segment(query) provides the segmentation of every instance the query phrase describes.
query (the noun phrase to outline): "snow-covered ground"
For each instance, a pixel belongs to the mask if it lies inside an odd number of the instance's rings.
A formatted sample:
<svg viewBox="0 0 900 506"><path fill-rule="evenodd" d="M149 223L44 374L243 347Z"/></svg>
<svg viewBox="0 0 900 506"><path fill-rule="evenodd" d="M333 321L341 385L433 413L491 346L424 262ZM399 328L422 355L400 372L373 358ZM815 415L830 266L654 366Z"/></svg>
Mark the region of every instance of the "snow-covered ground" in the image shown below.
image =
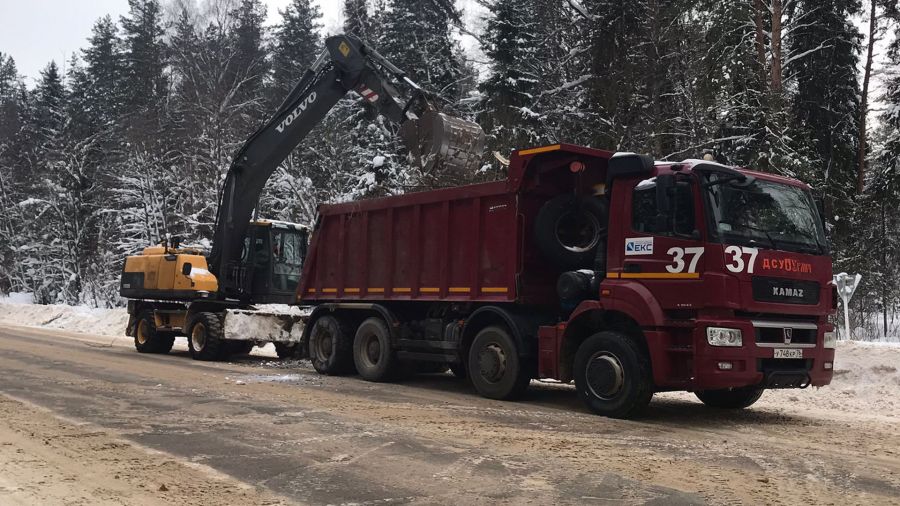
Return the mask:
<svg viewBox="0 0 900 506"><path fill-rule="evenodd" d="M779 390L767 392L758 404L794 412L798 408L832 413L894 418L900 418L900 343L873 343L850 341L839 341L836 355L834 380L830 386L821 389L811 388L804 390ZM49 328L122 338L128 317L124 309L99 309L58 305L44 306L21 302L22 297L0 299L0 323ZM253 354L270 357L276 356L272 344L254 350ZM692 398L691 394L675 392L659 394L661 398ZM183 338L178 338L175 349L186 348ZM124 338L123 345L131 338Z"/></svg>

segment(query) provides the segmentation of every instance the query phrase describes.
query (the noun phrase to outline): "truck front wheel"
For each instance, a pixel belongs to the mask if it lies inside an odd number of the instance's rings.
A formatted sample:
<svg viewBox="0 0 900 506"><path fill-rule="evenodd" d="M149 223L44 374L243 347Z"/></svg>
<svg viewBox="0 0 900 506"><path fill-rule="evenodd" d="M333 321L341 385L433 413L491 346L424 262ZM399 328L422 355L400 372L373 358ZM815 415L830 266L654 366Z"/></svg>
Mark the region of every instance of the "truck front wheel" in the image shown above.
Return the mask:
<svg viewBox="0 0 900 506"><path fill-rule="evenodd" d="M706 406L725 409L741 409L746 408L752 405L760 398L764 391L764 388L754 387L746 387L744 388L739 388L715 390L708 390L695 392L695 394Z"/></svg>
<svg viewBox="0 0 900 506"><path fill-rule="evenodd" d="M223 337L223 326L218 314L210 312L200 312L191 317L188 327L188 341L190 354L194 360L211 361L219 360L227 356L227 344Z"/></svg>
<svg viewBox="0 0 900 506"><path fill-rule="evenodd" d="M506 329L498 326L491 326L480 331L473 340L468 356L468 365L467 369L472 383L479 394L486 398L505 400L513 399L522 395L529 385L530 378L519 355L514 342Z"/></svg>
<svg viewBox="0 0 900 506"><path fill-rule="evenodd" d="M336 317L331 315L326 315L317 319L314 324L309 336L309 356L313 366L318 373L330 375L340 375L352 372L353 366L353 355L352 350L353 342L349 328Z"/></svg>
<svg viewBox="0 0 900 506"><path fill-rule="evenodd" d="M369 381L380 382L390 380L395 370L396 366L390 340L390 336L387 326L382 319L373 317L363 321L356 333L353 345L353 353L354 363L360 376Z"/></svg>
<svg viewBox="0 0 900 506"><path fill-rule="evenodd" d="M581 344L576 354L574 366L574 378L578 393L589 409L597 414L615 418L628 418L648 405L653 394L651 369L648 358L635 341L618 332L604 331L590 337Z"/></svg>
<svg viewBox="0 0 900 506"><path fill-rule="evenodd" d="M140 313L135 327L134 338L135 347L138 352L143 353L165 354L169 352L173 346L175 338L171 333L166 333L158 331L155 326L155 320L153 311L149 310L145 310Z"/></svg>

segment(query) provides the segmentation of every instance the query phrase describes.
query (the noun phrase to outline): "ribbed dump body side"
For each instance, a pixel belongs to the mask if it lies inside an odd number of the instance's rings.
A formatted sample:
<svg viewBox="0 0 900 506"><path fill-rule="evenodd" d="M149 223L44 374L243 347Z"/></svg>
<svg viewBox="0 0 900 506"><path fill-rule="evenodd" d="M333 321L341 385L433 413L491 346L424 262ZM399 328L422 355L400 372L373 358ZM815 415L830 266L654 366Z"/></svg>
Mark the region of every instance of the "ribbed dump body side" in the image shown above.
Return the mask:
<svg viewBox="0 0 900 506"><path fill-rule="evenodd" d="M509 189L507 180L454 188L346 203L319 206L319 222L314 231L298 294L300 301L432 300L500 302L516 300L516 280L523 244L523 223L519 216L517 194Z"/></svg>

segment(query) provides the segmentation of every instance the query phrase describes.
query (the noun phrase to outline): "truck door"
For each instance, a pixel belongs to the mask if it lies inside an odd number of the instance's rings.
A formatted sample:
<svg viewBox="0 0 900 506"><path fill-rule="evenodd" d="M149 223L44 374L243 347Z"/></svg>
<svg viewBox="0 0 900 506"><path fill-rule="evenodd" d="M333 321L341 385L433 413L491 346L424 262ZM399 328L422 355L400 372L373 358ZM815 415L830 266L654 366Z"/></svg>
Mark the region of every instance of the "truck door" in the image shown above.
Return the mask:
<svg viewBox="0 0 900 506"><path fill-rule="evenodd" d="M705 267L704 244L702 240L700 209L694 177L676 173L671 187L666 192L668 196L668 209L659 209L660 203L657 186L657 177L637 182L631 189L630 205L625 206L628 217L624 222L624 252L620 266L611 270L610 277L638 282L646 286L664 309L693 309L701 299L700 278Z"/></svg>

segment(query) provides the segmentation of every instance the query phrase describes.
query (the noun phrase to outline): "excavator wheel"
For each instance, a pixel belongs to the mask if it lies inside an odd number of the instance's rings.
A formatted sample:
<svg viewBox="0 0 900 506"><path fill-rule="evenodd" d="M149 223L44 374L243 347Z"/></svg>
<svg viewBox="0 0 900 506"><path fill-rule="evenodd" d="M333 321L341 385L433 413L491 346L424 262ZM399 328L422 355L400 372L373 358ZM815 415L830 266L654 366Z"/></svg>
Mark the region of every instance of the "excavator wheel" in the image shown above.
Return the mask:
<svg viewBox="0 0 900 506"><path fill-rule="evenodd" d="M199 312L192 316L188 325L188 342L191 355L194 360L213 361L224 359L227 355L227 343L223 338L223 325L218 315L211 312Z"/></svg>
<svg viewBox="0 0 900 506"><path fill-rule="evenodd" d="M173 334L161 332L156 329L154 315L152 310L144 310L139 315L135 326L134 339L135 347L138 352L143 353L165 354L170 351L174 343L175 338Z"/></svg>

